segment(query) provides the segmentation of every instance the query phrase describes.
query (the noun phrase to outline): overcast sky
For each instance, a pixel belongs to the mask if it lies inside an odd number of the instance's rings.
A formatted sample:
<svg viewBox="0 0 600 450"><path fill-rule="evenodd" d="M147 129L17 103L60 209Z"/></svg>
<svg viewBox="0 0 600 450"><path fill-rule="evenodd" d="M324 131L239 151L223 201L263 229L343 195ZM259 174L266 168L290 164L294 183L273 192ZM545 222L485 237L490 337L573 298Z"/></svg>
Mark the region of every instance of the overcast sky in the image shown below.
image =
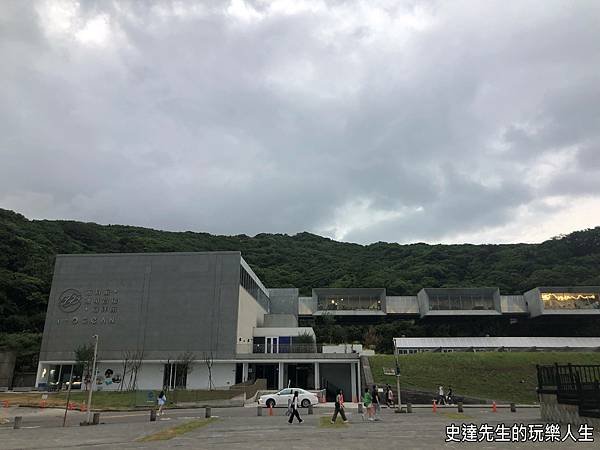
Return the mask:
<svg viewBox="0 0 600 450"><path fill-rule="evenodd" d="M538 242L560 234L600 225L600 3L596 1L375 1L175 2L0 1L0 207L16 210L31 218L61 218L223 234L294 233L307 231L350 242Z"/></svg>

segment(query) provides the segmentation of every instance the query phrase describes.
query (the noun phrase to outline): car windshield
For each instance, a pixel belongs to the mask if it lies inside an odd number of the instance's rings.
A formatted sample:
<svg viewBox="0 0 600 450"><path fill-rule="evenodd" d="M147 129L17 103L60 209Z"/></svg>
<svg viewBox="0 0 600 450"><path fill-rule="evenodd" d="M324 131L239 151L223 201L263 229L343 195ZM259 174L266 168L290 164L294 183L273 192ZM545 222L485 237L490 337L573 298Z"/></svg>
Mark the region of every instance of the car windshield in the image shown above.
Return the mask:
<svg viewBox="0 0 600 450"><path fill-rule="evenodd" d="M279 392L278 391L278 395L288 395L292 394L292 390L290 389L285 389L283 390Z"/></svg>

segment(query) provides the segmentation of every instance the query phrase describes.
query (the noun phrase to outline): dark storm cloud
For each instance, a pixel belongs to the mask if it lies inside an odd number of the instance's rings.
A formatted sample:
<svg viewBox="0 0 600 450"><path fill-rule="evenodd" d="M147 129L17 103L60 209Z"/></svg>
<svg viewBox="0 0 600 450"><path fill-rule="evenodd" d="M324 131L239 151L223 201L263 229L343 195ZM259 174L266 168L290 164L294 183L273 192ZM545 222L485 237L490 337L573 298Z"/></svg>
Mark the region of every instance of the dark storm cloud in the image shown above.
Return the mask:
<svg viewBox="0 0 600 450"><path fill-rule="evenodd" d="M600 215L589 214L584 221L560 225L552 219L580 197L595 203L599 197L600 50L599 7L596 2L379 2L91 2L10 2L0 3L0 139L0 207L16 209L32 217L69 218L179 230L188 229L222 233L297 232L306 230L354 241L538 240L600 221ZM532 215L554 225L540 230L529 219Z"/></svg>

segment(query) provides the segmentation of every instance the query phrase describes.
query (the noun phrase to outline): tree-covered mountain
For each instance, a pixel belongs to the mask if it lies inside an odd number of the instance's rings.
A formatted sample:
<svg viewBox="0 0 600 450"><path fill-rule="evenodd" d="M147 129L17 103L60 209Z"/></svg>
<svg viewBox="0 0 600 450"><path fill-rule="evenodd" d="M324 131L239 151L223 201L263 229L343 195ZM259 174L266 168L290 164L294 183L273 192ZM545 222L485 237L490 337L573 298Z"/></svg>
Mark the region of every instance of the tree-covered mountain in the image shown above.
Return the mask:
<svg viewBox="0 0 600 450"><path fill-rule="evenodd" d="M503 294L520 293L534 287L544 285L600 285L600 227L577 232L538 244L476 245L429 245L421 243L405 245L381 242L367 245L338 242L309 233L300 233L296 235L274 234L223 236L189 232L168 232L138 227L65 221L29 220L16 212L0 209L0 333L42 332L56 253L156 252L238 250L268 287L298 287L303 295L309 295L312 287L386 287L389 296L415 294L421 287L498 286Z"/></svg>

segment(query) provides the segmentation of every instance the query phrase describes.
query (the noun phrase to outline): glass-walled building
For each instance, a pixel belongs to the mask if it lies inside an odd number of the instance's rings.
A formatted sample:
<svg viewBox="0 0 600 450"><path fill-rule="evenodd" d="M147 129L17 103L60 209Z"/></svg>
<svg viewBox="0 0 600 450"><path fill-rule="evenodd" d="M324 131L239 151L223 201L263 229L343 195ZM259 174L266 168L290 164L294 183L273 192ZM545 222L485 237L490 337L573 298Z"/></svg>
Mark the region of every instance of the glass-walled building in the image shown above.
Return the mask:
<svg viewBox="0 0 600 450"><path fill-rule="evenodd" d="M318 311L366 311L379 312L383 311L385 302L385 289L379 288L358 288L354 289L334 288L319 288L313 290L313 300L316 305Z"/></svg>

